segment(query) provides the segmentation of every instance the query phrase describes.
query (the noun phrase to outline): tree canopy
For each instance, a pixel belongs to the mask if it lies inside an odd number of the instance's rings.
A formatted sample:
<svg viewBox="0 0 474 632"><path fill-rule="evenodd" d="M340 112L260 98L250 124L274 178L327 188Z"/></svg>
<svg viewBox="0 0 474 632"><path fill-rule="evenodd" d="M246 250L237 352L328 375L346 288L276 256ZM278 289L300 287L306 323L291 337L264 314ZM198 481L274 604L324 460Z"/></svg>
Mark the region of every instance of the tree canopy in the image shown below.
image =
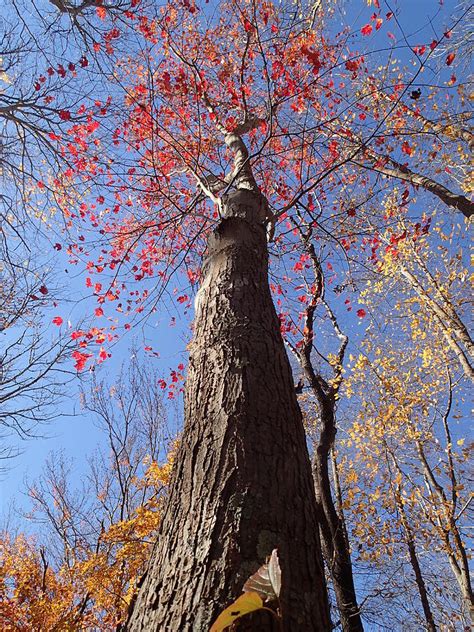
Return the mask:
<svg viewBox="0 0 474 632"><path fill-rule="evenodd" d="M425 19L416 8L375 0L354 3L289 0L237 0L164 2L87 0L81 2L8 0L1 42L0 101L2 145L0 332L5 343L0 354L0 416L6 457L12 432L24 438L57 415L69 381L91 379L93 388L81 401L102 420L108 452L91 461L86 506L73 491L67 464L58 454L48 462L44 478L28 492L43 525L34 537L3 535L0 619L14 630L111 629L125 622L159 526L169 487L171 465L183 458L187 429L173 428L175 442L157 442L167 403L181 398L187 376L198 400L193 369L180 360L165 375L139 365L138 356L151 365L160 355L160 340L154 338L153 315L163 315L183 333L182 351L190 351L223 323L197 317L213 292L206 286L215 235L234 218L246 208L259 201L254 221L265 228L268 244L270 289L290 362L311 461L318 529L327 576L333 625L342 629L467 629L472 615L472 589L469 576L468 517L472 511L468 469L467 395L473 379L474 349L469 329L468 254L472 183L469 72L471 6L467 2L432 4ZM115 344L141 331L146 339L108 397L101 375L113 374ZM262 340L271 320L259 324ZM269 606L276 621L282 612ZM285 588L285 554L281 570Z"/></svg>

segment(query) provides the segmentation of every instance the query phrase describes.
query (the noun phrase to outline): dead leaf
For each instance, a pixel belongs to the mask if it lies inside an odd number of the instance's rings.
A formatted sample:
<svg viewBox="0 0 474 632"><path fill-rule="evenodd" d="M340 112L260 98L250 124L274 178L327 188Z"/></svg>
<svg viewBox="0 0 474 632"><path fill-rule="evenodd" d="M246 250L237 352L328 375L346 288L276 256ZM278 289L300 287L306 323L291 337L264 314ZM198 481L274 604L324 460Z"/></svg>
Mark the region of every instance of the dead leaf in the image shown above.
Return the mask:
<svg viewBox="0 0 474 632"><path fill-rule="evenodd" d="M273 549L269 562L261 566L256 573L251 576L244 585L243 590L246 592L256 592L260 597L266 601L271 601L279 597L281 588L281 571L278 558L277 549Z"/></svg>

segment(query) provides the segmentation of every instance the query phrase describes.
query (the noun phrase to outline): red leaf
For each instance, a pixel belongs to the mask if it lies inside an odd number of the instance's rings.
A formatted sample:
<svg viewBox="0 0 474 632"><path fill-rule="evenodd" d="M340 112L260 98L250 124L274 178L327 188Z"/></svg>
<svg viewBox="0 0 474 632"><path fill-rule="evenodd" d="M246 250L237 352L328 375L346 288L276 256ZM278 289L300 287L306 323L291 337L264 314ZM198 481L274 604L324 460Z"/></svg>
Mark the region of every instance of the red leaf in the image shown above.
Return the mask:
<svg viewBox="0 0 474 632"><path fill-rule="evenodd" d="M57 326L61 326L63 322L63 320L60 316L56 316L58 317L53 318L52 322Z"/></svg>
<svg viewBox="0 0 474 632"><path fill-rule="evenodd" d="M366 315L366 311L362 308L357 311L357 316L360 318L364 318Z"/></svg>
<svg viewBox="0 0 474 632"><path fill-rule="evenodd" d="M448 54L446 58L446 65L449 66L452 64L456 56L457 55L453 52L452 52Z"/></svg>
<svg viewBox="0 0 474 632"><path fill-rule="evenodd" d="M92 354L83 353L79 351L73 351L72 356L76 361L75 365L74 365L77 371L82 371L84 368L87 361L92 355Z"/></svg>
<svg viewBox="0 0 474 632"><path fill-rule="evenodd" d="M360 64L360 60L347 60L345 63L345 68L350 71L354 72L358 70Z"/></svg>
<svg viewBox="0 0 474 632"><path fill-rule="evenodd" d="M411 156L413 152L413 148L411 147L407 141L405 141L402 145L401 149L403 153L408 154L406 155Z"/></svg>
<svg viewBox="0 0 474 632"><path fill-rule="evenodd" d="M99 307L95 309L95 315L98 317L100 317L104 315L103 309L100 307Z"/></svg>
<svg viewBox="0 0 474 632"><path fill-rule="evenodd" d="M373 29L373 28L371 24L367 24L361 28L361 31L362 35L367 36L371 34Z"/></svg>
<svg viewBox="0 0 474 632"><path fill-rule="evenodd" d="M48 294L48 290L46 286L42 285L39 289L39 292L44 295L46 295Z"/></svg>
<svg viewBox="0 0 474 632"><path fill-rule="evenodd" d="M251 32L254 28L253 26L248 19L244 19L244 28L246 32Z"/></svg>
<svg viewBox="0 0 474 632"><path fill-rule="evenodd" d="M62 249L62 245L59 243L55 243L54 245L54 249L58 251L60 251Z"/></svg>
<svg viewBox="0 0 474 632"><path fill-rule="evenodd" d="M61 120L65 121L69 121L71 119L71 115L70 112L65 110L61 110L60 112L59 110L59 116Z"/></svg>

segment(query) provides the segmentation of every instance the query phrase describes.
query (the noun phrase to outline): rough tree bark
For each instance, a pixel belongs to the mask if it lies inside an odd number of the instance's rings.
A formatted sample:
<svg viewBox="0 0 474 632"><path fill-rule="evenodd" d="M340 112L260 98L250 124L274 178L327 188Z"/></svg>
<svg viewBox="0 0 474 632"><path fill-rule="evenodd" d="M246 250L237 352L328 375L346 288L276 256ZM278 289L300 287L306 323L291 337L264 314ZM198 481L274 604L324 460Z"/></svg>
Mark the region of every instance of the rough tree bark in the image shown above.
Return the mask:
<svg viewBox="0 0 474 632"><path fill-rule="evenodd" d="M268 284L268 257L264 226L266 201L258 191L241 189L222 197L223 218L209 240L202 285L197 297L194 339L191 348L185 400L185 425L166 510L149 567L125 628L128 632L207 631L217 614L240 595L245 581L277 547L282 571L281 611L284 619L281 628L268 613L248 615L241 620L238 630L325 631L331 629L319 540L314 488L302 421L290 368Z"/></svg>

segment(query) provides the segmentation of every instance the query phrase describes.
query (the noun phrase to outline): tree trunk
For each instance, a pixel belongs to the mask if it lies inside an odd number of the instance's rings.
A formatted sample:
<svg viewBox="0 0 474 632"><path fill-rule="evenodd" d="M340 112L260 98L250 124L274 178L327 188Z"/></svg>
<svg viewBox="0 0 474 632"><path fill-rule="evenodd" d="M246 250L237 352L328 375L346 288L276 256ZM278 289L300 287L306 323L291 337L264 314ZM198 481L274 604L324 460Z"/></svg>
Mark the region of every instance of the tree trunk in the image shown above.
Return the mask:
<svg viewBox="0 0 474 632"><path fill-rule="evenodd" d="M209 239L202 286L197 297L194 339L191 348L185 402L185 425L172 481L169 500L149 567L125 628L129 632L143 631L176 632L206 632L219 613L241 594L243 584L277 547L282 571L281 611L283 616L282 628L268 612L244 616L238 630L330 631L331 627L319 540L314 489L302 420L294 389L293 379L268 285L268 258L264 225L266 200L257 192L239 190L223 198L223 219Z"/></svg>
<svg viewBox="0 0 474 632"><path fill-rule="evenodd" d="M410 524L406 514L403 502L402 492L400 484L395 484L394 495L397 508L400 518L404 533L404 538L408 549L410 561L414 574L423 610L425 616L426 628L429 632L438 632L431 609L428 593L419 562L414 535ZM392 459L397 472L401 474L400 467L392 454Z"/></svg>
<svg viewBox="0 0 474 632"><path fill-rule="evenodd" d="M292 348L319 405L320 417L319 437L316 443L313 461L313 473L315 488L317 513L323 554L331 577L340 617L340 622L343 632L363 632L363 626L356 595L349 542L342 510L342 497L334 455L334 445L337 430L335 412L338 393L342 378L342 366L348 339L342 332L332 311L324 299L324 278L319 260L311 240L312 228L305 233L297 226L306 252L311 259L314 275L312 298L305 311L304 328L306 334L299 350ZM341 344L337 356L338 365L334 366L334 372L331 384L315 372L312 360L315 311L319 301L324 304ZM334 468L334 484L336 491L336 499L340 507L340 514L336 509L329 476L329 459L331 455Z"/></svg>
<svg viewBox="0 0 474 632"><path fill-rule="evenodd" d="M434 473L427 459L421 442L417 440L416 445L425 477L428 482L432 495L437 497L439 512L437 519L438 527L443 535L445 543L445 550L448 560L460 589L462 599L466 609L474 623L474 594L472 588L468 553L461 536L453 511L454 508L450 506L446 493L436 478ZM451 543L451 536L454 541L454 547Z"/></svg>
<svg viewBox="0 0 474 632"><path fill-rule="evenodd" d="M328 466L329 452L334 442L336 427L334 417L334 403L327 401L321 407L321 426L320 439L316 447L313 463L313 470L323 553L333 581L333 586L340 617L341 627L344 632L363 632L363 626L357 601L353 573L351 556L342 518L337 514L333 500Z"/></svg>

